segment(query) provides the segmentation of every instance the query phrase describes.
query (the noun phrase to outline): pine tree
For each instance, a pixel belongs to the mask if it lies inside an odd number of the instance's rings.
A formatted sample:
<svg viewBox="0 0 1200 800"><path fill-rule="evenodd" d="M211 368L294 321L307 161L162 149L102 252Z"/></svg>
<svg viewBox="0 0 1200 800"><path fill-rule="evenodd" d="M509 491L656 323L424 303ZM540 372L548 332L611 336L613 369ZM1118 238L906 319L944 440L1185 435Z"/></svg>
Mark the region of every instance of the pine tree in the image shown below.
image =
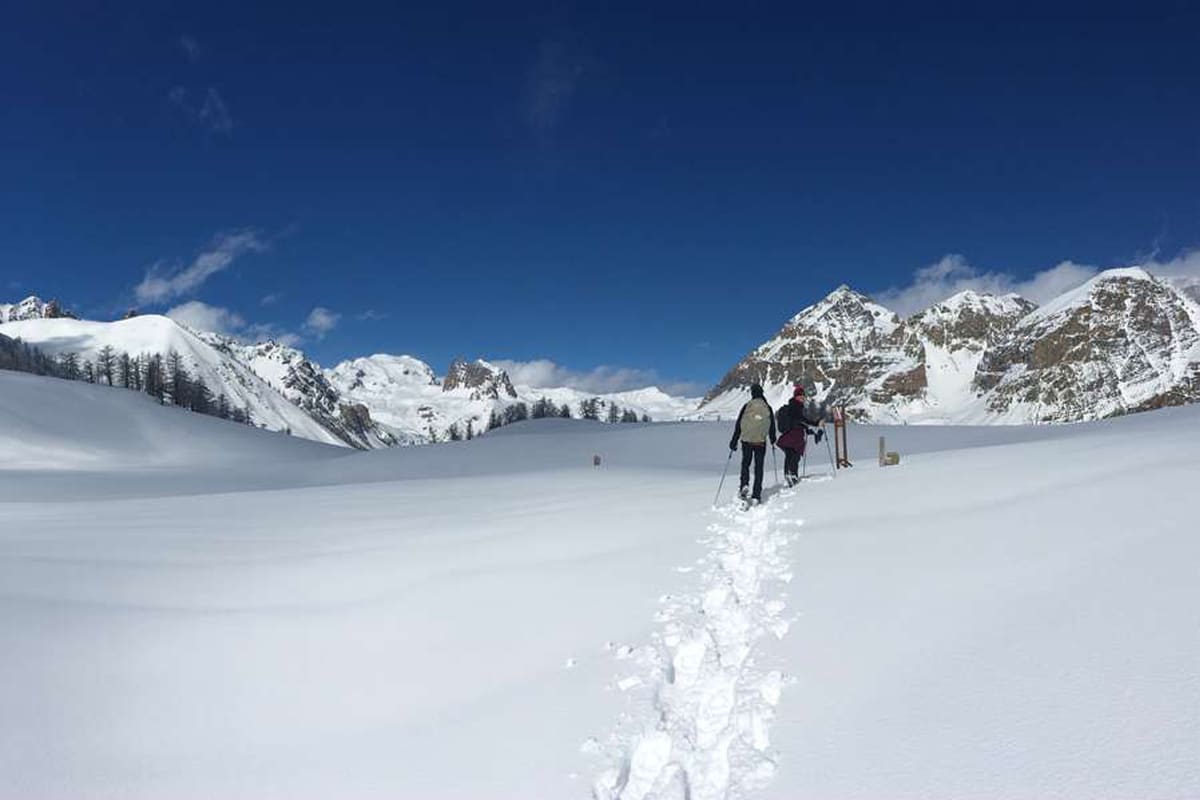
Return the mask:
<svg viewBox="0 0 1200 800"><path fill-rule="evenodd" d="M116 360L116 378L118 382L123 388L130 389L135 388L132 384L133 364L132 360L127 352L121 352Z"/></svg>
<svg viewBox="0 0 1200 800"><path fill-rule="evenodd" d="M164 389L174 405L189 408L191 404L191 379L184 365L182 355L173 349L168 352L165 365Z"/></svg>
<svg viewBox="0 0 1200 800"><path fill-rule="evenodd" d="M198 378L190 385L190 409L198 413L205 414L213 414L213 395L202 378Z"/></svg>
<svg viewBox="0 0 1200 800"><path fill-rule="evenodd" d="M607 422L612 423L618 423L621 418L621 408L615 403L610 402L608 407Z"/></svg>
<svg viewBox="0 0 1200 800"><path fill-rule="evenodd" d="M558 416L562 418L568 419L572 418L571 410L569 405L564 403L559 410Z"/></svg>
<svg viewBox="0 0 1200 800"><path fill-rule="evenodd" d="M103 380L107 385L112 386L114 381L114 371L117 361L117 357L113 348L109 345L105 345L98 353L95 368L97 382Z"/></svg>
<svg viewBox="0 0 1200 800"><path fill-rule="evenodd" d="M651 418L647 413L643 413L641 418L641 422L647 423L653 422Z"/></svg>
<svg viewBox="0 0 1200 800"><path fill-rule="evenodd" d="M71 352L59 354L59 368L61 377L71 380L78 380L80 376L79 363L78 354Z"/></svg>
<svg viewBox="0 0 1200 800"><path fill-rule="evenodd" d="M85 360L81 368L81 374L82 380L93 384L97 382L97 371L93 364L90 360Z"/></svg>

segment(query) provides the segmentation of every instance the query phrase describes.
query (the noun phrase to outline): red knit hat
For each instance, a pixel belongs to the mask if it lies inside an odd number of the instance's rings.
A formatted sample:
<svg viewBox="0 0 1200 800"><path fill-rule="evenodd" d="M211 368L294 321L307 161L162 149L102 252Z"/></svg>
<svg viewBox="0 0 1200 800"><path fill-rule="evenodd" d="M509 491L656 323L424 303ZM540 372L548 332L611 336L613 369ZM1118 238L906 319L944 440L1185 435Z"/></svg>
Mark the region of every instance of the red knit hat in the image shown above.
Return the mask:
<svg viewBox="0 0 1200 800"><path fill-rule="evenodd" d="M794 390L793 397L805 397L805 390L803 384L797 382L794 386Z"/></svg>

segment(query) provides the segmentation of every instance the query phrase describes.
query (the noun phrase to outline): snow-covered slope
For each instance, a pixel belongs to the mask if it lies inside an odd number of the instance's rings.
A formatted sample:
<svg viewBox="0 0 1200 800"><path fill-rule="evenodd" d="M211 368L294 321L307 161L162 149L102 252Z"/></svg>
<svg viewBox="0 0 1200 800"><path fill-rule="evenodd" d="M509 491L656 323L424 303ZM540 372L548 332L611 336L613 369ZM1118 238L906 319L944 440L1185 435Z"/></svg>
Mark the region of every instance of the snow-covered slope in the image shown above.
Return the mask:
<svg viewBox="0 0 1200 800"><path fill-rule="evenodd" d="M1199 628L1192 491L1200 464L1200 406L1072 426L850 428L852 453L871 452L880 432L905 456L901 467L880 470L864 461L835 479L775 493L754 513L707 512L724 459L728 424L604 425L556 419L521 423L468 443L362 452L327 447L156 406L132 392L0 372L0 785L13 797L229 798L233 800L586 797L617 784L628 798L676 800L685 781L695 798L1200 797ZM630 785L667 787L640 796ZM807 467L823 472L819 447ZM163 463L159 443L177 447Z"/></svg>
<svg viewBox="0 0 1200 800"><path fill-rule="evenodd" d="M66 315L56 302L30 297L20 303L0 305L0 319L9 338L20 338L52 355L74 353L81 360L92 360L105 345L134 356L165 355L173 349L186 356L186 367L200 376L215 394L224 393L234 405L248 408L256 424L323 442L334 440L362 449L443 441L485 432L495 415L521 403L528 409L544 398L580 417L586 402L605 420L611 405L657 420L675 420L695 410L698 400L670 397L653 386L629 392L594 395L566 388L514 387L504 370L484 360L453 362L442 379L427 364L411 356L382 354L349 360L327 371L306 357L301 350L273 341L247 343L225 335L190 328L155 314L112 322L71 321L60 325L50 322Z"/></svg>
<svg viewBox="0 0 1200 800"><path fill-rule="evenodd" d="M843 287L788 322L778 335L748 355L709 393L696 416L703 418L729 418L743 405L750 382L763 383L775 404L785 401L794 382L803 381L820 399L843 404L857 419L883 422L1000 423L1083 420L1200 400L1200 305L1185 284L1154 278L1141 269L1110 270L1039 308L1016 295L996 296L964 291L903 321L865 297Z"/></svg>
<svg viewBox="0 0 1200 800"><path fill-rule="evenodd" d="M96 322L71 319L34 319L5 323L4 335L22 340L50 354L73 353L94 361L98 353L106 346L133 356L158 354L165 355L172 351L179 353L188 372L203 379L214 395L224 394L233 406L248 409L254 423L275 431L288 431L295 435L318 442L344 444L343 440L270 386L230 352L221 350L195 333L164 316L147 315L114 322Z"/></svg>
<svg viewBox="0 0 1200 800"><path fill-rule="evenodd" d="M394 445L399 441L390 430L373 419L368 408L342 396L317 364L311 361L300 350L273 341L245 344L231 338L212 333L196 331L197 335L218 350L228 354L248 367L274 389L344 441L360 449L372 449Z"/></svg>

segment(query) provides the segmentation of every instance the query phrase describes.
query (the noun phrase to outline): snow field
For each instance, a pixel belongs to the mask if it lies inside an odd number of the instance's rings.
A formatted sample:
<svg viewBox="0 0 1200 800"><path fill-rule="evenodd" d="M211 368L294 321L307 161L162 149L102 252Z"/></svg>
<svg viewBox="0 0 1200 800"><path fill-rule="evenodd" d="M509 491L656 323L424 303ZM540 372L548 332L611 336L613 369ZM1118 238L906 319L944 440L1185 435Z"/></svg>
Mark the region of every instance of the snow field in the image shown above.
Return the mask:
<svg viewBox="0 0 1200 800"><path fill-rule="evenodd" d="M697 423L609 426L550 419L515 425L468 443L357 454L160 407L132 393L0 372L0 798L75 798L586 798L741 798L1191 798L1200 796L1200 549L1194 493L1200 482L1200 408L1172 409L1104 423L1038 428L852 427L850 448L858 466L831 480L807 482L746 513L709 508L726 454L729 426ZM904 459L898 468L873 467L875 437L882 431ZM809 474L825 470L823 446L810 451Z"/></svg>
<svg viewBox="0 0 1200 800"><path fill-rule="evenodd" d="M704 543L706 551L700 562L699 585L687 594L663 596L657 618L660 625L650 645L637 652L636 662L645 679L631 674L617 683L637 693L640 710L622 715L607 745L608 765L595 781L593 791L596 800L717 800L761 788L774 776L775 764L768 733L785 680L782 671L762 666L760 640L768 636L781 640L789 628L781 586L792 579L787 550L800 523L788 518L790 490L768 505L743 512L738 504L721 507ZM602 752L593 739L584 750Z"/></svg>

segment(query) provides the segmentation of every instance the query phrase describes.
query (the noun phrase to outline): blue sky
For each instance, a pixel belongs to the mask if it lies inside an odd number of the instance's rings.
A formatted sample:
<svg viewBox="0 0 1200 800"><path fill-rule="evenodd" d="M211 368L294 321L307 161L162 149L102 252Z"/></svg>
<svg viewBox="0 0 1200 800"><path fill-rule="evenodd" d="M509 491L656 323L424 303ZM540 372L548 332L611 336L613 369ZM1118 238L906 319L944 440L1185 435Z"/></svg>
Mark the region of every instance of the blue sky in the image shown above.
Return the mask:
<svg viewBox="0 0 1200 800"><path fill-rule="evenodd" d="M800 309L843 282L904 306L962 284L1025 288L1043 294L1101 267L1184 256L1200 242L1200 50L1193 45L1200 18L1185 2L1074 6L922 4L923 10L840 4L343 4L307 9L291 5L122 3L10 3L0 26L0 280L6 300L37 291L101 319L134 304L146 311L184 310L247 335L269 332L296 337L323 364L370 352L411 352L441 369L455 356L554 362L557 378L610 387L655 379L706 385Z"/></svg>

